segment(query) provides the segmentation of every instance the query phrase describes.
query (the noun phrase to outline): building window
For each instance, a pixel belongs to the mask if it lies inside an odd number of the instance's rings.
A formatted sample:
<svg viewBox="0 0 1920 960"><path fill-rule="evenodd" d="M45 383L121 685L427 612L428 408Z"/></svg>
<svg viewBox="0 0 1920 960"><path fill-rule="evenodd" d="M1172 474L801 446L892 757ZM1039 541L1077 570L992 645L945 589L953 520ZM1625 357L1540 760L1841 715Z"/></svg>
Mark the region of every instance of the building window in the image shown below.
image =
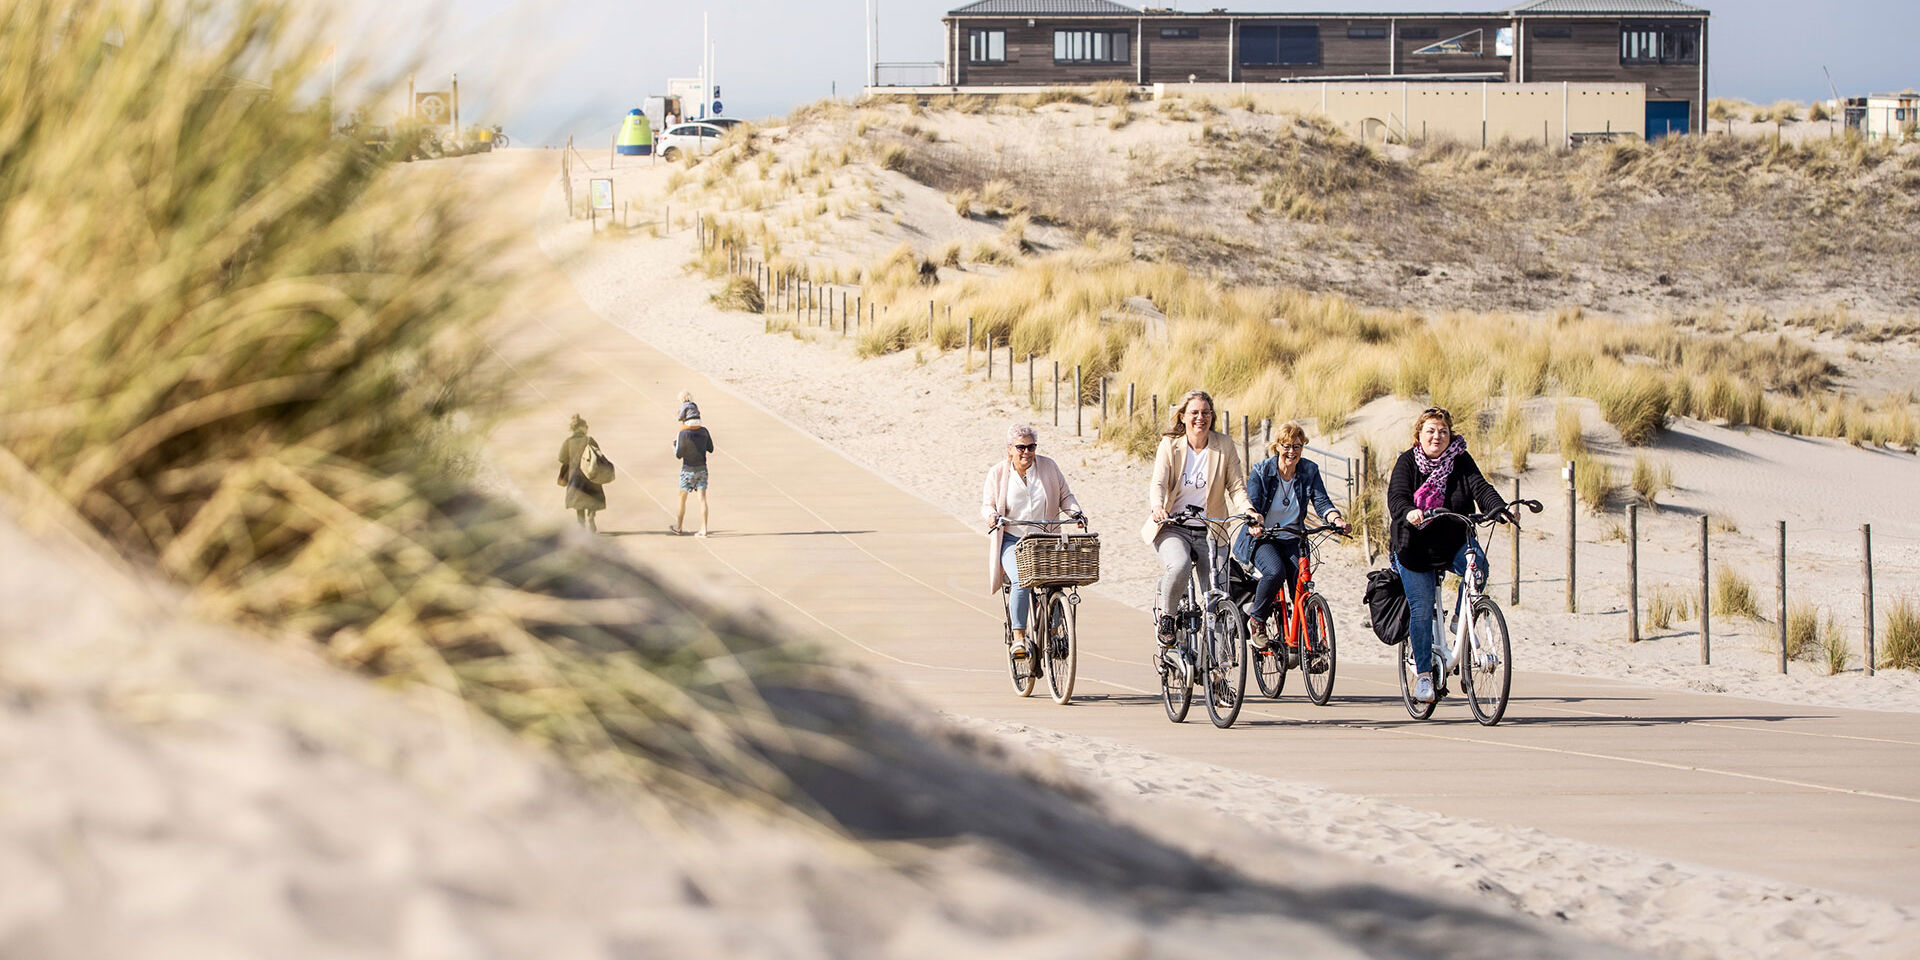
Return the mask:
<svg viewBox="0 0 1920 960"><path fill-rule="evenodd" d="M1197 27L1165 27L1160 29L1160 38L1165 39L1199 39L1199 31Z"/></svg>
<svg viewBox="0 0 1920 960"><path fill-rule="evenodd" d="M969 30L970 63L1005 63L1005 30Z"/></svg>
<svg viewBox="0 0 1920 960"><path fill-rule="evenodd" d="M1482 45L1483 33L1481 29L1476 29L1420 48L1412 51L1414 55L1455 55L1478 56L1482 55Z"/></svg>
<svg viewBox="0 0 1920 960"><path fill-rule="evenodd" d="M1348 39L1385 39L1387 35L1387 29L1383 27L1348 27L1347 32Z"/></svg>
<svg viewBox="0 0 1920 960"><path fill-rule="evenodd" d="M1535 27L1530 35L1537 39L1564 39L1571 38L1572 32L1570 27Z"/></svg>
<svg viewBox="0 0 1920 960"><path fill-rule="evenodd" d="M1621 28L1621 64L1626 65L1694 64L1699 63L1699 25L1695 23L1624 23Z"/></svg>
<svg viewBox="0 0 1920 960"><path fill-rule="evenodd" d="M1400 29L1400 37L1409 40L1427 40L1438 39L1439 35L1438 28L1411 27Z"/></svg>
<svg viewBox="0 0 1920 960"><path fill-rule="evenodd" d="M1314 66L1320 64L1319 31L1317 26L1246 26L1241 29L1240 48L1240 64L1244 66Z"/></svg>
<svg viewBox="0 0 1920 960"><path fill-rule="evenodd" d="M1055 30L1054 35L1054 59L1056 63L1129 63L1129 31L1083 30Z"/></svg>

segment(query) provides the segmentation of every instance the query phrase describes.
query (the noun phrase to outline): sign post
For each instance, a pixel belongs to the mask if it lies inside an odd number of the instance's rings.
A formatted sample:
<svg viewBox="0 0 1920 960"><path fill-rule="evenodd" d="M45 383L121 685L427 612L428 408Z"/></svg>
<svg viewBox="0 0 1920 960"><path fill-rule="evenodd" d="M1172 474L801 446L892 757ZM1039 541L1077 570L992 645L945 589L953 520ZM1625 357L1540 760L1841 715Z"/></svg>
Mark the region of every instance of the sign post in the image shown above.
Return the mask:
<svg viewBox="0 0 1920 960"><path fill-rule="evenodd" d="M590 183L590 215L594 227L597 231L597 211L608 210L611 220L611 212L614 208L614 187L612 178L591 178Z"/></svg>

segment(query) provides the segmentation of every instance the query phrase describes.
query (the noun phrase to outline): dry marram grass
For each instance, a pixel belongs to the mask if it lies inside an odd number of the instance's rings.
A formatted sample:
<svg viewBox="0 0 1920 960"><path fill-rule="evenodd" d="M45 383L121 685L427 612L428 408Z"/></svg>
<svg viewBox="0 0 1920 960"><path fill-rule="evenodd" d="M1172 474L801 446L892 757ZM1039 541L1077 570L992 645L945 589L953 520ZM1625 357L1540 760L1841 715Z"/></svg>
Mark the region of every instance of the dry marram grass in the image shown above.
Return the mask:
<svg viewBox="0 0 1920 960"><path fill-rule="evenodd" d="M758 743L798 744L761 697L771 675L805 683L806 661L727 624L693 622L646 575L583 550L467 486L478 438L501 411L511 373L492 361L481 328L502 290L496 235L433 168L399 167L328 130L325 110L292 98L313 87L324 62L314 23L279 0L247 0L220 8L152 2L22 0L10 5L0 40L0 212L0 353L10 374L0 382L0 478L10 493L77 516L120 550L187 587L203 613L305 640L341 666L431 687L471 704L522 735L552 746L591 776L708 795L780 800L785 780ZM249 93L230 78L271 75L273 86Z"/></svg>

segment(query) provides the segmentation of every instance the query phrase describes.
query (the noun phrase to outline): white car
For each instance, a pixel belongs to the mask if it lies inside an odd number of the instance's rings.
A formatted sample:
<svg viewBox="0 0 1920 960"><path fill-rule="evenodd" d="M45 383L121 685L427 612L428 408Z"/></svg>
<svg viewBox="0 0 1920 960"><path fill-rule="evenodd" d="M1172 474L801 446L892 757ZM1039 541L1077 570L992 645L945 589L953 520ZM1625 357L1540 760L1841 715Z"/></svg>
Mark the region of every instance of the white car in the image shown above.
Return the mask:
<svg viewBox="0 0 1920 960"><path fill-rule="evenodd" d="M692 122L674 125L656 139L655 152L669 162L678 160L684 155L700 156L715 151L725 134L722 127L707 122Z"/></svg>

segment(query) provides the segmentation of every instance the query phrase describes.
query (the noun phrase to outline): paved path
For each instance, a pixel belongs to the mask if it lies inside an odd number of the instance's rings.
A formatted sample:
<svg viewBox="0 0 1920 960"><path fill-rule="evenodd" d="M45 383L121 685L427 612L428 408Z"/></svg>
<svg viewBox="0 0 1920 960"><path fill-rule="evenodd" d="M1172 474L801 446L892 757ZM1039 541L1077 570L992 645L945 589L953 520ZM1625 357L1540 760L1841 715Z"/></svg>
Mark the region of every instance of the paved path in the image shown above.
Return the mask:
<svg viewBox="0 0 1920 960"><path fill-rule="evenodd" d="M984 539L972 527L845 459L819 440L680 365L597 317L535 252L525 258L546 279L522 329L501 341L501 355L513 360L564 347L544 376L527 384L530 408L500 429L494 449L522 457L506 465L513 481L534 503L559 506L555 458L568 413L580 412L621 470L601 532L678 583L770 611L770 624L820 638L936 707L959 714L1029 723L1450 814L1506 823L1709 866L1920 905L1920 716L1772 704L1558 675L1517 673L1507 720L1494 729L1477 726L1458 697L1440 705L1433 722L1410 721L1387 667L1343 666L1332 705L1318 709L1300 698L1296 673L1283 700L1252 700L1233 730L1215 730L1198 702L1185 725L1169 724L1158 703L1142 614L1093 596L1079 607L1083 650L1076 701L1068 707L1014 696L1004 676L998 600L984 592ZM668 448L682 388L693 390L714 433L715 536L705 540L666 534L676 465ZM1107 549L1141 549L1129 517L1106 522ZM1347 644L1375 643L1358 623L1341 623ZM543 180L514 198L523 211L533 210Z"/></svg>

